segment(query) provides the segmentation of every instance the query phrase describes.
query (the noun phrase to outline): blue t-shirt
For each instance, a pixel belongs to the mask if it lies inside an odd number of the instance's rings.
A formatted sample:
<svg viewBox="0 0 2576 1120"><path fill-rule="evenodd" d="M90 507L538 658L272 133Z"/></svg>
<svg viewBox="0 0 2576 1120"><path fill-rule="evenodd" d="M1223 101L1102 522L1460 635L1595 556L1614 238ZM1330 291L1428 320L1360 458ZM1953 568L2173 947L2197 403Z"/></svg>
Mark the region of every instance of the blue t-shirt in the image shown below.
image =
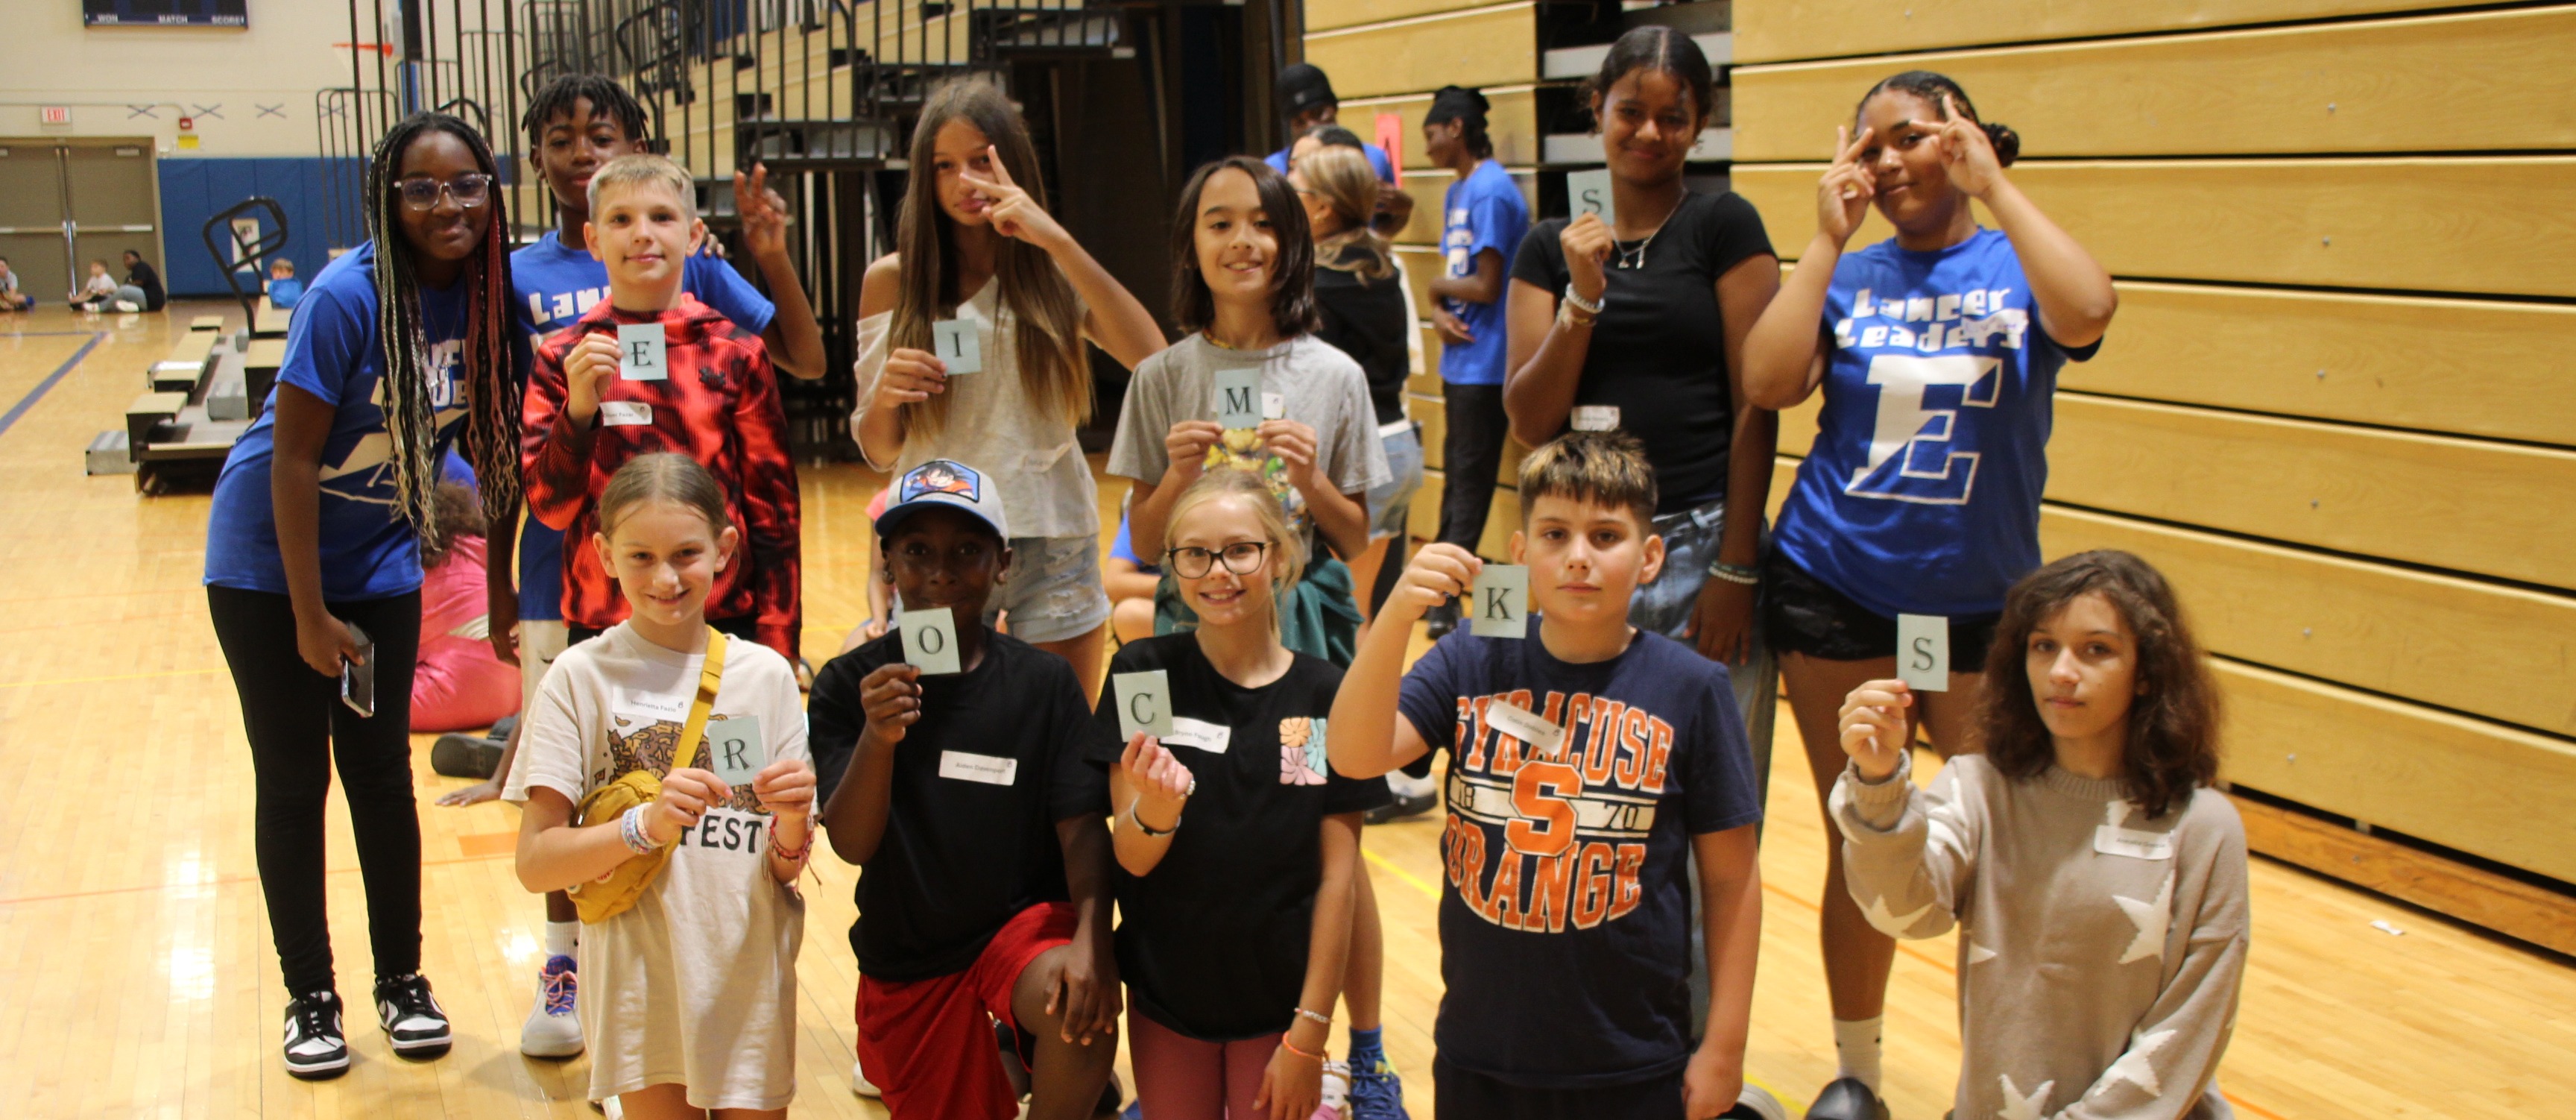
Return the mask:
<svg viewBox="0 0 2576 1120"><path fill-rule="evenodd" d="M1502 272L1507 275L1530 222L1527 202L1500 163L1488 158L1464 179L1452 183L1444 195L1442 252L1449 277L1468 277L1477 272L1476 258L1488 251L1499 253ZM1443 343L1439 368L1444 382L1465 385L1501 385L1504 380L1507 351L1504 299L1481 304L1447 298L1442 305L1466 323L1475 341L1463 346Z"/></svg>
<svg viewBox="0 0 2576 1120"><path fill-rule="evenodd" d="M1382 183L1392 183L1396 181L1395 172L1389 155L1382 147L1364 142L1360 148ZM1291 170L1290 148L1284 148L1265 157L1269 166L1283 176Z"/></svg>
<svg viewBox="0 0 2576 1120"><path fill-rule="evenodd" d="M300 279L292 277L272 278L268 283L266 293L273 307L281 309L293 308L306 288Z"/></svg>
<svg viewBox="0 0 2576 1120"><path fill-rule="evenodd" d="M1602 663L1570 664L1548 654L1533 614L1527 639L1477 638L1462 628L1444 637L1404 676L1399 709L1433 748L1450 750L1440 927L1445 988L1434 1036L1442 1059L1511 1084L1550 1089L1621 1085L1681 1071L1690 1053L1691 837L1757 823L1761 818L1751 754L1725 667L1662 635L1642 631L1620 656ZM1536 751L1494 727L1487 714L1495 703L1510 703L1566 729L1564 753Z"/></svg>
<svg viewBox="0 0 2576 1120"><path fill-rule="evenodd" d="M335 602L381 598L414 591L423 583L416 535L397 509L388 438L378 397L383 367L373 244L369 242L333 261L317 274L290 327L277 385L291 385L336 408L320 459L319 553L324 597ZM287 593L271 495L276 392L274 388L260 416L231 449L215 488L210 515L204 583L278 594ZM463 350L471 300L464 280L448 289L419 288L439 443L449 443L466 413Z"/></svg>
<svg viewBox="0 0 2576 1120"><path fill-rule="evenodd" d="M2045 336L2014 248L2001 231L1982 229L1961 244L1937 251L1903 251L1890 239L1839 259L1823 316L1832 337L1817 436L1786 501L1775 538L1785 558L1878 615L1972 616L1999 612L2010 584L2039 565L2038 523L2057 374L2067 360L2089 360L2100 344L2068 349Z"/></svg>
<svg viewBox="0 0 2576 1120"><path fill-rule="evenodd" d="M1136 564L1141 572L1147 574L1160 574L1159 565L1146 563L1136 554L1132 543L1129 512L1122 510L1121 520L1110 551L1111 557L1124 560Z"/></svg>
<svg viewBox="0 0 2576 1120"><path fill-rule="evenodd" d="M556 229L511 254L514 323L513 358L523 387L529 374L535 348L546 336L574 323L609 293L607 267L584 248L566 247ZM762 333L774 317L774 305L725 261L704 254L690 256L685 265L682 289L752 334ZM523 520L518 549L520 618L528 620L560 620L562 534L527 516Z"/></svg>

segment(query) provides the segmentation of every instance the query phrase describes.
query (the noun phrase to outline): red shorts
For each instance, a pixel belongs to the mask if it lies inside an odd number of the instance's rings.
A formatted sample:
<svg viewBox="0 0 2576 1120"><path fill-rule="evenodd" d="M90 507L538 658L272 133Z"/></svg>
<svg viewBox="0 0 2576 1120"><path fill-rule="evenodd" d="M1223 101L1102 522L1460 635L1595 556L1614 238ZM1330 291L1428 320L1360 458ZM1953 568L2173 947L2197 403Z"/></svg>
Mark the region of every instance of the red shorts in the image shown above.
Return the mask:
<svg viewBox="0 0 2576 1120"><path fill-rule="evenodd" d="M1002 1069L987 1014L1016 1030L1011 1003L1018 976L1042 953L1070 942L1076 926L1076 910L1070 902L1035 904L1016 915L999 930L971 967L960 973L919 981L889 982L861 976L856 1002L857 1052L865 1076L881 1090L883 1103L894 1117L945 1120L1008 1120L1019 1113L1018 1099Z"/></svg>

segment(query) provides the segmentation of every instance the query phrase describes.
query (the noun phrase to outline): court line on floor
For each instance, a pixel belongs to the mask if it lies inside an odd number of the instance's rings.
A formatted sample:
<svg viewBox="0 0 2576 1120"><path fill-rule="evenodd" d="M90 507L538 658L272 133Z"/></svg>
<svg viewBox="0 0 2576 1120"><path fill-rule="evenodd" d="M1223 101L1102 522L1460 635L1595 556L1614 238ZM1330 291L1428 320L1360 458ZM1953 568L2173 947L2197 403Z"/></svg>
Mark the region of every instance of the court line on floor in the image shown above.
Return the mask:
<svg viewBox="0 0 2576 1120"><path fill-rule="evenodd" d="M59 367L33 388L4 414L0 414L0 435L4 435L24 414L108 337L106 332L90 332L90 341L86 343Z"/></svg>
<svg viewBox="0 0 2576 1120"><path fill-rule="evenodd" d="M156 883L0 899L0 906L16 905L158 891L228 887L257 883L260 878L255 872L196 881ZM427 868L490 862L515 856L515 851L444 859L423 859L419 866ZM325 875L358 874L363 869L355 865L326 869Z"/></svg>
<svg viewBox="0 0 2576 1120"><path fill-rule="evenodd" d="M0 682L0 689L19 688L176 677L198 675L210 675L223 671L215 668L165 671L145 673L45 679L32 681Z"/></svg>

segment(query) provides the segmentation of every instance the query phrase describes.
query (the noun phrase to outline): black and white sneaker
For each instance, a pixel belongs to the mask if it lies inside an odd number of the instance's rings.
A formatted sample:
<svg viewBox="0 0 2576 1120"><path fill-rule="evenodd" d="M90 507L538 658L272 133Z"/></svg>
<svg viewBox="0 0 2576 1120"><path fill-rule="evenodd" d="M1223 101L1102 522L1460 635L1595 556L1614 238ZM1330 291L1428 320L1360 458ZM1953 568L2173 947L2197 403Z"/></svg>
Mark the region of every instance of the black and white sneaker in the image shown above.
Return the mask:
<svg viewBox="0 0 2576 1120"><path fill-rule="evenodd" d="M432 994L428 980L417 973L378 981L375 990L379 1019L397 1056L414 1059L431 1059L445 1054L451 1048L452 1038L449 1021Z"/></svg>
<svg viewBox="0 0 2576 1120"><path fill-rule="evenodd" d="M283 1045L284 1064L289 1074L300 1079L317 1080L337 1077L348 1069L350 1061L342 1024L342 1003L333 991L319 991L291 1000L287 1008Z"/></svg>

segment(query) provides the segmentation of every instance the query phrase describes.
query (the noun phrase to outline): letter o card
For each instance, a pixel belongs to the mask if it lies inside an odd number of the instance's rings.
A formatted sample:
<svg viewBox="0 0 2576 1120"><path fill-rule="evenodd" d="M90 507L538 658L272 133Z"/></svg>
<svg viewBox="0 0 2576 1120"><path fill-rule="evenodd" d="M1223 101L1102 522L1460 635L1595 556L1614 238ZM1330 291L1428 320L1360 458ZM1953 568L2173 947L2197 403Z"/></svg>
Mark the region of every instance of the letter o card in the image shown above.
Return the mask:
<svg viewBox="0 0 2576 1120"><path fill-rule="evenodd" d="M1527 604L1528 570L1526 566L1490 564L1484 566L1470 587L1471 633L1480 637L1523 638L1527 636Z"/></svg>
<svg viewBox="0 0 2576 1120"><path fill-rule="evenodd" d="M981 353L980 334L973 322L961 319L932 322L934 353L944 365L947 374L954 375L981 372Z"/></svg>
<svg viewBox="0 0 2576 1120"><path fill-rule="evenodd" d="M1114 674L1113 682L1122 735L1130 737L1141 733L1165 739L1174 733L1167 670L1155 670Z"/></svg>
<svg viewBox="0 0 2576 1120"><path fill-rule="evenodd" d="M711 719L705 725L703 745L711 764L709 768L726 786L749 786L767 763L767 750L758 719L754 716L742 715Z"/></svg>
<svg viewBox="0 0 2576 1120"><path fill-rule="evenodd" d="M1567 173L1566 181L1570 215L1577 218L1588 212L1597 214L1605 225L1615 225L1615 215L1610 171L1605 169L1571 172Z"/></svg>
<svg viewBox="0 0 2576 1120"><path fill-rule="evenodd" d="M619 376L626 380L651 381L667 380L668 374L664 326L658 322L641 324L620 324L617 329L620 355Z"/></svg>
<svg viewBox="0 0 2576 1120"><path fill-rule="evenodd" d="M901 610L897 617L907 662L920 668L925 675L943 675L961 673L953 611L947 607L918 610Z"/></svg>
<svg viewBox="0 0 2576 1120"><path fill-rule="evenodd" d="M1911 688L1923 691L1946 692L1949 667L1947 620L1941 616L1899 614L1898 619L1898 663L1900 679Z"/></svg>
<svg viewBox="0 0 2576 1120"><path fill-rule="evenodd" d="M1217 420L1222 429L1246 429L1258 427L1262 419L1260 383L1260 371L1256 368L1219 370L1215 373L1213 379Z"/></svg>

